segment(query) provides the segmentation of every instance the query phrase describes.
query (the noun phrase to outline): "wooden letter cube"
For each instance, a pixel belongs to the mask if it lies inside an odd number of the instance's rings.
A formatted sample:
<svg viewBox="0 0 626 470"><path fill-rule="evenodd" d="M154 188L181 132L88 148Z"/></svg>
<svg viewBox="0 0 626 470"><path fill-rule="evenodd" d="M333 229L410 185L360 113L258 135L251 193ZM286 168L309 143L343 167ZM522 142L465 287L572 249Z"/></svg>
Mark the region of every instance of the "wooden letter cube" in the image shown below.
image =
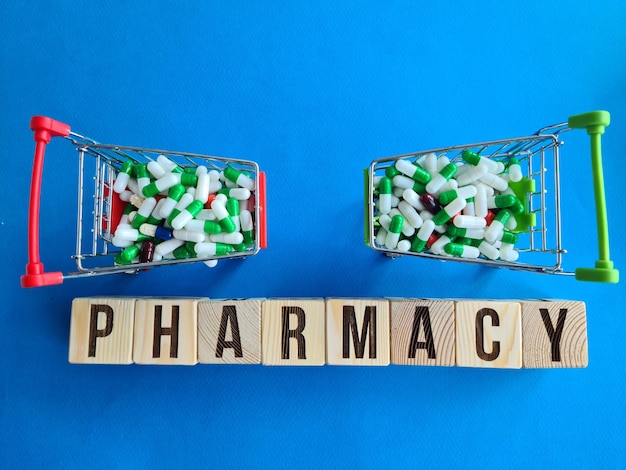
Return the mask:
<svg viewBox="0 0 626 470"><path fill-rule="evenodd" d="M522 368L522 346L521 305L515 302L497 301L480 301L457 301L456 306L456 354L458 366L496 368Z"/></svg>
<svg viewBox="0 0 626 470"><path fill-rule="evenodd" d="M242 300L207 300L198 302L198 359L200 363L211 364L259 364L261 360L261 312L263 299L244 299Z"/></svg>
<svg viewBox="0 0 626 470"><path fill-rule="evenodd" d="M138 299L136 303L135 318L134 359L137 364L182 365L193 365L197 363L197 299L154 298Z"/></svg>
<svg viewBox="0 0 626 470"><path fill-rule="evenodd" d="M538 301L534 302L522 302L523 346L523 365L527 368L582 368L588 365L587 329L586 320L586 308L584 302L570 301Z"/></svg>
<svg viewBox="0 0 626 470"><path fill-rule="evenodd" d="M325 315L323 299L268 299L263 303L262 324L262 359L263 365L325 365Z"/></svg>
<svg viewBox="0 0 626 470"><path fill-rule="evenodd" d="M327 359L329 364L336 365L368 365L385 366L390 364L390 312L389 301L384 299L352 299L332 298L326 300L327 332Z"/></svg>
<svg viewBox="0 0 626 470"><path fill-rule="evenodd" d="M453 301L444 300L400 299L390 299L391 309L391 363L402 365L451 366L455 366L455 310Z"/></svg>
<svg viewBox="0 0 626 470"><path fill-rule="evenodd" d="M69 363L110 364L131 364L133 360L133 331L135 304L135 299L125 298L75 298L72 303L70 334Z"/></svg>

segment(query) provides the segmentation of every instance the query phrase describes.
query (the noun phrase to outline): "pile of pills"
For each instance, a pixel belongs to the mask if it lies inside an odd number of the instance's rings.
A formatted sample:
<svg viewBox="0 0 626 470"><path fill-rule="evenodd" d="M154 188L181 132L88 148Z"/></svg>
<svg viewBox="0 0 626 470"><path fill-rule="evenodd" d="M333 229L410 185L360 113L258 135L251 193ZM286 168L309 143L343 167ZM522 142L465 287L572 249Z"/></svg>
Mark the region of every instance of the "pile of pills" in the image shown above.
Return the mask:
<svg viewBox="0 0 626 470"><path fill-rule="evenodd" d="M124 162L113 183L113 190L127 205L112 237L112 244L122 249L115 257L115 264L125 265L175 259L207 258L205 263L211 267L218 263L215 257L224 256L234 252L245 252L255 246L254 197L255 182L251 176L228 165L220 171L202 166L180 166L164 155L159 155L157 159L148 163Z"/></svg>
<svg viewBox="0 0 626 470"><path fill-rule="evenodd" d="M525 208L508 183L521 181L523 177L519 163L514 157L504 162L483 157L469 150L462 152L462 161L452 163L446 155L426 154L413 161L406 159L399 159L385 169L385 175L374 177L374 226L375 242L378 247L400 252L428 253L438 255L467 258L482 258L492 260L517 261L519 254L515 247L518 240L516 216L524 213Z"/></svg>

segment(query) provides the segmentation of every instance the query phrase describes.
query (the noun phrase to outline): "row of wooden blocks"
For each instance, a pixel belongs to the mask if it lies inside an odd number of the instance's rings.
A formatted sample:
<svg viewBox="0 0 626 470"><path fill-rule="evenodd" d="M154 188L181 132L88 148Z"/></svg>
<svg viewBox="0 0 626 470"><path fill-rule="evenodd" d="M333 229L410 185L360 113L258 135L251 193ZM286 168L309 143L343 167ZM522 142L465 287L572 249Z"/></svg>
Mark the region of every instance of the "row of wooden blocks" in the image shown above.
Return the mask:
<svg viewBox="0 0 626 470"><path fill-rule="evenodd" d="M588 362L585 303L577 301L515 301L379 298L299 298L222 300L175 298L113 298L76 298L72 304L69 361L73 363L193 365L198 363L215 364L311 365L407 365L506 368L543 368L586 367Z"/></svg>

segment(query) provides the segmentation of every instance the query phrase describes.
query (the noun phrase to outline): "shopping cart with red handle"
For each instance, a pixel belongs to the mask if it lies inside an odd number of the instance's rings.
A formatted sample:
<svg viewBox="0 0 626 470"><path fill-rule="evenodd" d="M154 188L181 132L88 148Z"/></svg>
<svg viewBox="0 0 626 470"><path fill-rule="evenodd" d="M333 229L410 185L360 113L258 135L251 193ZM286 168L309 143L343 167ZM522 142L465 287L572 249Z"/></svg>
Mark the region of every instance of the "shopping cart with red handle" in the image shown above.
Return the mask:
<svg viewBox="0 0 626 470"><path fill-rule="evenodd" d="M197 262L213 265L220 259L244 258L258 253L267 244L265 174L255 162L241 159L118 145L103 144L71 131L70 126L45 116L33 116L30 124L36 142L30 192L28 228L28 261L25 274L21 278L21 287L36 287L63 283L64 279L139 271L155 267ZM78 152L78 198L75 259L77 270L72 272L46 271L40 257L39 246L40 203L45 147L55 137L61 137L69 141ZM192 219L201 218L210 222L212 229L205 233L196 232L191 240L180 240L172 235L171 218L159 217L154 207L145 227L136 227L141 206L149 198L137 183L139 168L143 170L140 176L149 179L144 183L155 183L160 175L144 172L149 163L159 161L173 165L165 172L191 175L175 186L185 188L185 194L173 203L191 199L195 202ZM215 217L212 208L216 194L211 194L201 208L194 196L199 187L194 187L201 173L211 174L219 190L213 185L212 192L225 194L220 199L237 203L220 206L222 212L227 206L229 223L222 230L223 221ZM177 240L173 245L177 249L155 256L154 251L160 244L172 239ZM129 181L123 192L114 190L115 180L124 172ZM164 202L169 196L166 188L153 195L153 200ZM122 225L125 233L134 234L121 241L115 241L116 233L122 232ZM231 197L234 188L245 196ZM167 235L156 236L154 232L158 228ZM236 230L232 229L233 217L237 219ZM232 175L240 176L241 182L233 181ZM184 211L187 207L181 206L171 211ZM221 235L217 231L230 238L215 240ZM204 242L203 250L193 248ZM240 184L243 179L247 182L244 189ZM91 175L94 185L88 183ZM182 227L178 233L187 232Z"/></svg>

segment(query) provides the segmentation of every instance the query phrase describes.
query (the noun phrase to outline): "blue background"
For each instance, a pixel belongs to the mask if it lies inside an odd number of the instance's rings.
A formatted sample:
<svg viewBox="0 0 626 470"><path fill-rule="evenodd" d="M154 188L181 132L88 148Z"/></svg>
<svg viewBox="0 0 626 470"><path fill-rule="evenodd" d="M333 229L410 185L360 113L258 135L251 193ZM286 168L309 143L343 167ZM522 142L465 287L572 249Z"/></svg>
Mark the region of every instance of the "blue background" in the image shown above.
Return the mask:
<svg viewBox="0 0 626 470"><path fill-rule="evenodd" d="M622 2L447 2L292 2L288 1L228 2L8 2L0 6L0 139L2 147L0 242L4 248L0 319L0 454L3 467L134 467L153 468L225 466L289 468L462 467L626 467L625 286L580 283L570 277L539 275L407 257L391 261L363 245L362 170L375 158L449 145L525 135L580 112L607 108L613 115L603 140L613 260L624 276L623 153L626 143L626 5ZM563 298L587 302L590 363L586 370L488 370L453 368L386 367L273 368L258 366L143 367L139 366L79 366L67 364L71 299L89 295L165 295L222 297L365 296L508 298ZM257 161L268 176L269 248L245 261L222 262L213 271L199 264L157 269L137 276L120 275L67 281L61 286L24 290L18 283L26 262L27 204L34 143L27 123L34 114L49 115L102 142L241 157ZM41 254L48 270L72 270L76 188L75 150L65 141L53 141L45 158ZM591 266L597 257L587 138L583 132L568 134L562 162L565 267Z"/></svg>

